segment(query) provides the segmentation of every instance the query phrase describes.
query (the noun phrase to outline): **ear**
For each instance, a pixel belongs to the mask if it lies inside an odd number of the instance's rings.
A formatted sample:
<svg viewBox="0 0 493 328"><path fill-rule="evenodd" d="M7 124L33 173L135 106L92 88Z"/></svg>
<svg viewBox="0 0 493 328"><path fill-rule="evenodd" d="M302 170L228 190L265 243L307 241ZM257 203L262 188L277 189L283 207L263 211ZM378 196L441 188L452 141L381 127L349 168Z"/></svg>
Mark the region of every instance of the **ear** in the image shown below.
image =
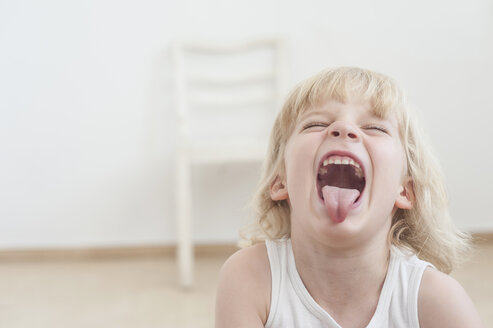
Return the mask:
<svg viewBox="0 0 493 328"><path fill-rule="evenodd" d="M395 207L402 209L412 209L414 201L414 191L412 179L410 177L406 177L400 187L395 203Z"/></svg>
<svg viewBox="0 0 493 328"><path fill-rule="evenodd" d="M288 193L287 188L284 182L278 175L272 183L270 187L270 193L271 199L276 201L280 200L284 200L288 198Z"/></svg>

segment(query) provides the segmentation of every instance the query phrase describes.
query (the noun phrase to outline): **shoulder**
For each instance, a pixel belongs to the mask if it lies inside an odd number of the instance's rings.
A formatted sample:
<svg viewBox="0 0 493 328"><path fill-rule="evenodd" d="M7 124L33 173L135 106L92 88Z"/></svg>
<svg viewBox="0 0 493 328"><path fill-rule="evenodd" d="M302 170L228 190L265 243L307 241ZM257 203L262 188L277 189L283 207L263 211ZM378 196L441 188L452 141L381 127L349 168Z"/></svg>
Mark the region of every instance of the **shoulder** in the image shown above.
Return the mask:
<svg viewBox="0 0 493 328"><path fill-rule="evenodd" d="M478 314L471 300L461 285L453 278L437 270L431 268L427 268L423 275L419 291L418 301L419 317L420 327L483 327Z"/></svg>
<svg viewBox="0 0 493 328"><path fill-rule="evenodd" d="M265 244L262 243L240 250L231 256L224 264L220 272L216 300L216 327L263 327L268 317L270 303L271 285L270 266Z"/></svg>

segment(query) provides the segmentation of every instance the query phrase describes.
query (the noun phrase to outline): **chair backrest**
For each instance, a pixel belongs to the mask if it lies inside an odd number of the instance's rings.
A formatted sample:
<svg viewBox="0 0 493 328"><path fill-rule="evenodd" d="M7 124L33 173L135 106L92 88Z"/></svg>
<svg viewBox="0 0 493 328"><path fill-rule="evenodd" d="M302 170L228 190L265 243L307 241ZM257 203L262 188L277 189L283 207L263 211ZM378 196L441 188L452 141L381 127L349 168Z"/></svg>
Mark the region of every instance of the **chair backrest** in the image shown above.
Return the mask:
<svg viewBox="0 0 493 328"><path fill-rule="evenodd" d="M285 46L283 40L274 38L233 42L177 41L171 45L172 54L174 94L176 113L178 120L178 129L181 142L194 143L223 140L266 140L275 115L281 104L281 98L285 93L286 69Z"/></svg>

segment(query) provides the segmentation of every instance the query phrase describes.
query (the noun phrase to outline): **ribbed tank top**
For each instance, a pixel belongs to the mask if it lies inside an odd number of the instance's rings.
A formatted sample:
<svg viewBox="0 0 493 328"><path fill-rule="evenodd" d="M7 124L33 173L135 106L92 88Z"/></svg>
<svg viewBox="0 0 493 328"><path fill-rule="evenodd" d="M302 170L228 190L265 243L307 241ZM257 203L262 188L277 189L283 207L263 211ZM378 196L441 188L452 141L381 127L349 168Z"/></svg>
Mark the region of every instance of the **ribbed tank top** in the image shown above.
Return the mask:
<svg viewBox="0 0 493 328"><path fill-rule="evenodd" d="M265 327L270 328L310 327L315 328L342 328L339 324L318 304L313 299L304 285L297 271L290 238L277 241L265 241L272 275L272 286L270 310ZM413 254L406 253L393 246L391 252L387 274L380 295L376 310L367 328L402 327L419 327L417 302L420 283L425 268L433 265L419 259Z"/></svg>

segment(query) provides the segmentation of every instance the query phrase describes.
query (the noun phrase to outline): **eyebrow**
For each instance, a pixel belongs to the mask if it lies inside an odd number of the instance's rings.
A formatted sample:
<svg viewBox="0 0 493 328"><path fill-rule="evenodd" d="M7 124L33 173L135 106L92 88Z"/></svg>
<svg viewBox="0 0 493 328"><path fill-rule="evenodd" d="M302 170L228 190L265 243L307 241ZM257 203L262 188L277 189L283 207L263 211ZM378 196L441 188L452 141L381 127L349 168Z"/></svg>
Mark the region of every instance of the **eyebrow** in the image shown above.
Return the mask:
<svg viewBox="0 0 493 328"><path fill-rule="evenodd" d="M330 114L326 111L318 110L316 111L308 111L301 115L299 119L300 121L304 120L309 117L311 116L320 115L324 116L328 116Z"/></svg>

